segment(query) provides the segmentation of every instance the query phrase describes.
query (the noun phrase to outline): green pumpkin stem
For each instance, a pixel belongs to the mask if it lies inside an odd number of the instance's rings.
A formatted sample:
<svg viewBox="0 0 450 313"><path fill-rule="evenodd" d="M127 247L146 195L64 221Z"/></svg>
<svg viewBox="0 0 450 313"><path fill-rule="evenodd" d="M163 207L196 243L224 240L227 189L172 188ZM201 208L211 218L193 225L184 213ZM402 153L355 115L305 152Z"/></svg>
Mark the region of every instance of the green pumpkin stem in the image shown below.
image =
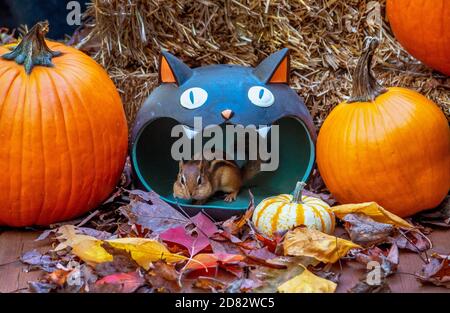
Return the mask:
<svg viewBox="0 0 450 313"><path fill-rule="evenodd" d="M301 182L297 182L296 186L294 191L293 198L292 202L294 203L301 204L302 202L302 193L306 184L307 183Z"/></svg>
<svg viewBox="0 0 450 313"><path fill-rule="evenodd" d="M63 53L56 51L52 51L47 45L45 41L45 36L49 30L49 25L48 21L38 22L35 26L34 25L31 29L23 38L17 46L11 49L12 51L3 55L2 58L8 60L14 60L17 64L24 65L27 74L31 74L33 67L39 65L49 67L53 67L52 58L59 56Z"/></svg>
<svg viewBox="0 0 450 313"><path fill-rule="evenodd" d="M353 75L353 83L352 94L350 98L347 102L349 103L356 102L370 102L376 100L374 99L388 90L381 85L380 85L377 80L374 76L371 70L372 62L375 51L379 45L379 40L375 38L368 38L367 45L358 62L355 71Z"/></svg>

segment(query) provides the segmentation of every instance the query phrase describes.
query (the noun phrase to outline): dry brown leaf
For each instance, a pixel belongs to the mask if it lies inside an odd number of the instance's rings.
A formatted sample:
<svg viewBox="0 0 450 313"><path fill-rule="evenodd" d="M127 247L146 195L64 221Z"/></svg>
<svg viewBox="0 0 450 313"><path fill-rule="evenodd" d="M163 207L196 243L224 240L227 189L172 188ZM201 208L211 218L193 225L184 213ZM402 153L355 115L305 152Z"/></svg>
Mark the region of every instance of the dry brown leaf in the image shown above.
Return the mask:
<svg viewBox="0 0 450 313"><path fill-rule="evenodd" d="M294 256L301 256L312 257L324 263L334 263L347 254L350 249L362 249L362 247L350 241L323 233L317 230L304 227L299 227L290 231L286 235L283 243L284 253L285 255Z"/></svg>
<svg viewBox="0 0 450 313"><path fill-rule="evenodd" d="M396 244L392 244L389 250L384 250L378 247L374 247L358 252L355 257L356 261L365 265L372 261L376 261L380 266L383 271L385 277L394 274L397 270L399 263L399 252L398 248Z"/></svg>
<svg viewBox="0 0 450 313"><path fill-rule="evenodd" d="M434 254L430 259L429 263L424 265L422 269L418 274L420 281L424 283L430 283L438 286L442 286L450 289L450 256L446 255L442 255Z"/></svg>
<svg viewBox="0 0 450 313"><path fill-rule="evenodd" d="M385 278L383 278L380 284L374 285L369 285L366 280L365 277L361 280L347 292L352 293L391 293L391 290Z"/></svg>
<svg viewBox="0 0 450 313"><path fill-rule="evenodd" d="M354 214L348 214L343 217L344 224L345 228L349 235L352 242L359 244L363 246L369 246L387 241L389 237L394 231L394 226L389 224L381 223L375 221L371 218L365 215L358 213Z"/></svg>
<svg viewBox="0 0 450 313"><path fill-rule="evenodd" d="M362 214L367 216L371 218L375 221L381 223L390 224L395 226L410 229L415 227L403 219L392 213L386 210L375 202L365 202L367 203L352 204L348 204L336 206L332 208L333 211L336 216L337 217L342 220L347 214Z"/></svg>
<svg viewBox="0 0 450 313"><path fill-rule="evenodd" d="M193 285L194 288L215 292L224 290L226 288L226 284L223 282L217 279L210 277L199 276L196 280Z"/></svg>

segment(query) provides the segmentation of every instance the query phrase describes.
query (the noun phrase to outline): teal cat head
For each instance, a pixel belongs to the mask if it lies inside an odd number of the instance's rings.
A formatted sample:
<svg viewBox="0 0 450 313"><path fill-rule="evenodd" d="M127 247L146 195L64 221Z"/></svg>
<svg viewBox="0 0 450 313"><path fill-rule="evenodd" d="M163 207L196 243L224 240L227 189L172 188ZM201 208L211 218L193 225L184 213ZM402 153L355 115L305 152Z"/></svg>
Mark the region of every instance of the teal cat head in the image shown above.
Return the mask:
<svg viewBox="0 0 450 313"><path fill-rule="evenodd" d="M178 58L167 52L161 54L159 75L160 84L150 95L139 112L132 132L131 149L132 163L137 185L145 189L157 191L168 203L176 204L176 200L172 196L172 185L176 176L178 163L171 156L171 147L176 139L171 137L171 129L178 125L183 125L187 128L193 128L195 118L201 118L203 126L216 125L253 125L257 128L267 126L278 125L280 140L280 165L277 171L258 175L250 187L257 202L265 197L280 193L289 193L297 181L307 179L313 167L314 161L314 145L316 134L312 119L303 101L289 85L289 49L283 49L266 57L255 67L221 64L191 68ZM178 203L188 210L208 209L212 215L229 216L237 211L246 209L248 205L248 190L242 190L237 201L228 204L216 198L200 208L188 203Z"/></svg>

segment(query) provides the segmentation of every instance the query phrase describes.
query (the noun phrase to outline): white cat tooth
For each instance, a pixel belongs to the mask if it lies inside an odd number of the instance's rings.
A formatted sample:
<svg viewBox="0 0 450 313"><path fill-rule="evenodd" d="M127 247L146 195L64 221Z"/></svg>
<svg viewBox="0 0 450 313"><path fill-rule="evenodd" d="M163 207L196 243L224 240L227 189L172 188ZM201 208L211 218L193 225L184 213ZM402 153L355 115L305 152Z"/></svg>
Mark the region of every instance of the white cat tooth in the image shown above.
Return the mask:
<svg viewBox="0 0 450 313"><path fill-rule="evenodd" d="M191 140L200 132L195 130L194 130L184 125L182 125L183 129L184 132L187 137Z"/></svg>
<svg viewBox="0 0 450 313"><path fill-rule="evenodd" d="M261 128L260 129L259 127L258 132L262 138L266 138L267 136L267 135L271 129L271 126L266 126Z"/></svg>

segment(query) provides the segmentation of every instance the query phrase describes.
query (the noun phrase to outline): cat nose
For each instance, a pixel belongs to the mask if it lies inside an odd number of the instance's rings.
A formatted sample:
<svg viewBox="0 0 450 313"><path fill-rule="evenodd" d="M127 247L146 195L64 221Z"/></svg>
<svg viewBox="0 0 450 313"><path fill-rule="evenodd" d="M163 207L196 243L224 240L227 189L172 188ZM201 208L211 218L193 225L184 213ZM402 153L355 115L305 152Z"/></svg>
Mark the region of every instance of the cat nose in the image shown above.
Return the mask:
<svg viewBox="0 0 450 313"><path fill-rule="evenodd" d="M222 110L221 114L224 119L227 120L231 119L233 117L234 113L232 110L228 109L227 109L223 111Z"/></svg>

